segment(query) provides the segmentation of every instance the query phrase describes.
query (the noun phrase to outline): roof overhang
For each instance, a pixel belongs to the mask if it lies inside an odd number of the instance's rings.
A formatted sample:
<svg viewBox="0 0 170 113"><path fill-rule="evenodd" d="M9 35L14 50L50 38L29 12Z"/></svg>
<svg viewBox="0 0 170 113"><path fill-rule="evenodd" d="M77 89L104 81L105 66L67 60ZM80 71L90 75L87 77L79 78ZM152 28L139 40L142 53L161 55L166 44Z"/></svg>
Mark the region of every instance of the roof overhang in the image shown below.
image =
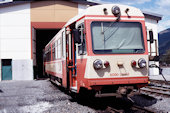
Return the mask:
<svg viewBox="0 0 170 113"><path fill-rule="evenodd" d="M0 0L0 4L6 3L13 2L13 0Z"/></svg>
<svg viewBox="0 0 170 113"><path fill-rule="evenodd" d="M7 1L9 2L5 1L7 2L3 2L1 3L0 1L0 7L5 7L13 5L17 5L30 2L32 0L19 1L15 0L17 1L13 0L11 1L9 0Z"/></svg>
<svg viewBox="0 0 170 113"><path fill-rule="evenodd" d="M162 15L155 13L144 11L142 11L145 17L151 19L159 21L162 20Z"/></svg>
<svg viewBox="0 0 170 113"><path fill-rule="evenodd" d="M3 7L12 5L16 5L24 3L36 1L37 0L26 0L22 1L14 0L3 0L3 2L0 2L0 7ZM86 5L98 5L103 3L93 1L91 0L64 0L67 1L73 2ZM142 11L145 17L148 18L153 19L158 21L162 19L162 15L150 12L144 11Z"/></svg>
<svg viewBox="0 0 170 113"><path fill-rule="evenodd" d="M38 1L36 0L22 0L24 1L16 0L4 0L0 1L0 7L4 6L15 5L23 3L31 2ZM89 5L98 5L99 3L91 1L85 0L62 0L64 1L68 1L80 4Z"/></svg>
<svg viewBox="0 0 170 113"><path fill-rule="evenodd" d="M80 4L89 5L93 6L91 5L98 5L100 3L96 2L95 2L87 0L70 0L68 1L79 3Z"/></svg>

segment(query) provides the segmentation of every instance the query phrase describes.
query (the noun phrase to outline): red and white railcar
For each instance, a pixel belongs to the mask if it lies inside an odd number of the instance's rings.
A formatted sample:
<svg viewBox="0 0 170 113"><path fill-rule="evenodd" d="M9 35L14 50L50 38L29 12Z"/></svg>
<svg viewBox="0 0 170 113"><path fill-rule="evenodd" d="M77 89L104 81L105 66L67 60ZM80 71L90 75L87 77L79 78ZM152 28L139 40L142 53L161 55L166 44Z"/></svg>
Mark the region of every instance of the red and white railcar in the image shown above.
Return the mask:
<svg viewBox="0 0 170 113"><path fill-rule="evenodd" d="M138 88L148 83L148 56L147 41L145 25L145 19L143 13L139 9L125 5L113 4L108 4L104 5L98 5L90 7L85 10L83 14L78 15L71 19L55 36L45 47L45 72L50 76L51 80L57 83L70 90L79 93L82 87L91 90L100 91L104 92L111 91L115 92L121 87L125 87L125 89L130 86L131 87Z"/></svg>

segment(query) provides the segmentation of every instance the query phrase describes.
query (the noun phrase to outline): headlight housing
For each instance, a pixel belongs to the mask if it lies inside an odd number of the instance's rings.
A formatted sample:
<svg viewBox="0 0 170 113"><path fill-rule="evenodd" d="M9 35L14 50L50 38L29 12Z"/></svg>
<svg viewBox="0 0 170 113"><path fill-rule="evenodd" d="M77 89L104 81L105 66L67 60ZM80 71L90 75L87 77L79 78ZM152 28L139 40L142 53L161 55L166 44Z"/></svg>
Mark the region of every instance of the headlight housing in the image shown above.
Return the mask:
<svg viewBox="0 0 170 113"><path fill-rule="evenodd" d="M112 12L115 16L119 16L120 14L120 8L117 6L113 6L111 10Z"/></svg>
<svg viewBox="0 0 170 113"><path fill-rule="evenodd" d="M97 59L93 62L93 65L94 69L98 70L102 68L103 66L103 64L101 60Z"/></svg>
<svg viewBox="0 0 170 113"><path fill-rule="evenodd" d="M142 68L146 67L146 60L142 58L138 60L138 65L141 69Z"/></svg>

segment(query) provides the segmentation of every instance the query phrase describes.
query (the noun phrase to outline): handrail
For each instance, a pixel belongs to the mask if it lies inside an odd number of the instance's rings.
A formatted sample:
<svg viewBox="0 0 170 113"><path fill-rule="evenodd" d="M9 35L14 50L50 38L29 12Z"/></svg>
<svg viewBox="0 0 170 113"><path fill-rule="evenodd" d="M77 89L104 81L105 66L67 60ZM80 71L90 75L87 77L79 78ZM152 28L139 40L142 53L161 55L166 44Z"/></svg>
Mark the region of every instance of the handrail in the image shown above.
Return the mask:
<svg viewBox="0 0 170 113"><path fill-rule="evenodd" d="M157 40L155 39L154 38L155 47L155 51L152 51L152 49L151 44L153 43L151 43L149 44L150 48L149 55L152 56L152 53L156 53L155 57L156 56L158 56L158 51L157 46L158 48L157 44ZM146 40L149 42L150 42L150 40Z"/></svg>

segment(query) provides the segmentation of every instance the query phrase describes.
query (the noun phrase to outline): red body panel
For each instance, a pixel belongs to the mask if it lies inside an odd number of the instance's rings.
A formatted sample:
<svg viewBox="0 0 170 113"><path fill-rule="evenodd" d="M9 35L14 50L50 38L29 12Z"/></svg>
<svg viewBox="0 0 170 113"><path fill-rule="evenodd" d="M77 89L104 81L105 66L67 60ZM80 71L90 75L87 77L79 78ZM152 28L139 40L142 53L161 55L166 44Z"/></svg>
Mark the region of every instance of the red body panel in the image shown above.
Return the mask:
<svg viewBox="0 0 170 113"><path fill-rule="evenodd" d="M105 85L111 85L126 84L137 84L146 83L144 84L148 83L148 77L146 76L144 77L130 77L116 78L110 78L96 79L87 79L83 80L87 83L86 87L89 89L92 87L90 86Z"/></svg>
<svg viewBox="0 0 170 113"><path fill-rule="evenodd" d="M80 87L83 86L84 78L85 71L87 60L88 59L81 59L83 60L79 59L77 61L77 88L79 92Z"/></svg>
<svg viewBox="0 0 170 113"><path fill-rule="evenodd" d="M65 87L66 89L67 85L67 75L66 64L66 60L63 60L62 63L63 66L62 69L63 74L62 79L62 83L63 87Z"/></svg>

